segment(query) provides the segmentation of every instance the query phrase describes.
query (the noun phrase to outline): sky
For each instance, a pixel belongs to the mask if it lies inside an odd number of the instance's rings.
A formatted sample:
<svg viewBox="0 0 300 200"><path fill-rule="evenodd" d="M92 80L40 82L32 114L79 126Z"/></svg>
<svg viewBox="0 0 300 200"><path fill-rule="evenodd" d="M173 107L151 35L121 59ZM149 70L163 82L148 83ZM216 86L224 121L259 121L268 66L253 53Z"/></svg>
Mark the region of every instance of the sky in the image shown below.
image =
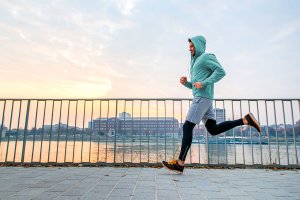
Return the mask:
<svg viewBox="0 0 300 200"><path fill-rule="evenodd" d="M190 53L188 49L188 38L201 34L207 39L207 52L214 53L226 72L226 76L215 84L215 98L300 98L300 12L300 1L294 0L204 0L190 1L168 0L164 1L126 0L89 0L85 1L73 0L32 1L28 0L0 0L0 80L1 98L192 98L192 92L179 83L180 76L189 76Z"/></svg>

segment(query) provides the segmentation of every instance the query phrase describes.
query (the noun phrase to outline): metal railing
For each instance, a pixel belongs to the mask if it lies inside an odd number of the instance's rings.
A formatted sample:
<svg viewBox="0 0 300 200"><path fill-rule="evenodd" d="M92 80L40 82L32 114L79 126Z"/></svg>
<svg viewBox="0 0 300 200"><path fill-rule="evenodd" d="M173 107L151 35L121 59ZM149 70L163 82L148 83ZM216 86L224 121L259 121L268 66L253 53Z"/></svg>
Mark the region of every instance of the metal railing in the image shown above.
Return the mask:
<svg viewBox="0 0 300 200"><path fill-rule="evenodd" d="M182 126L192 99L0 99L0 163L5 164L31 163L36 164L72 164L107 165L160 165L160 160L167 160L178 157L182 136ZM214 105L217 122L241 118L249 112L253 113L261 123L262 133L258 133L255 129L248 126L240 126L216 136L211 136L207 131L202 123L194 127L193 142L186 160L187 165L200 166L260 166L267 167L272 166L295 167L299 168L298 154L300 149L300 99L214 99Z"/></svg>

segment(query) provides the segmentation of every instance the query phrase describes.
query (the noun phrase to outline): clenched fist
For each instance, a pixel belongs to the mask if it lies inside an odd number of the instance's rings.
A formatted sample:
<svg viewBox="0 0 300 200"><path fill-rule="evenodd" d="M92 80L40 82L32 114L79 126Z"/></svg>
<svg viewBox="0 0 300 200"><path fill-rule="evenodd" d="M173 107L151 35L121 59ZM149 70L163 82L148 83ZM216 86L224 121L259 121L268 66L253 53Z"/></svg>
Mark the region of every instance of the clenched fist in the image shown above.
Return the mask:
<svg viewBox="0 0 300 200"><path fill-rule="evenodd" d="M203 86L201 82L196 82L192 85L196 88L199 89L203 88Z"/></svg>
<svg viewBox="0 0 300 200"><path fill-rule="evenodd" d="M187 77L181 77L180 79L180 83L184 85L185 85L185 84L187 81Z"/></svg>

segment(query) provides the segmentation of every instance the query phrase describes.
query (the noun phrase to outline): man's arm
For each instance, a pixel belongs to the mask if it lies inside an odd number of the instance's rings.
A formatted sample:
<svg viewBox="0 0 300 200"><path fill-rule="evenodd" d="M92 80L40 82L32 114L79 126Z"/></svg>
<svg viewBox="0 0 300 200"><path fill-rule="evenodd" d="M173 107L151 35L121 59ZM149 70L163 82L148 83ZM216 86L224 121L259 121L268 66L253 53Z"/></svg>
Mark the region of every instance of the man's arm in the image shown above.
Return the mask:
<svg viewBox="0 0 300 200"><path fill-rule="evenodd" d="M218 61L215 56L216 55L210 54L209 53L208 58L206 62L206 65L211 69L213 73L207 78L203 81L202 82L202 86L204 87L208 85L212 84L222 79L226 74L223 68Z"/></svg>
<svg viewBox="0 0 300 200"><path fill-rule="evenodd" d="M185 84L183 84L183 85L188 88L191 89L192 89L192 83L188 81L187 80Z"/></svg>
<svg viewBox="0 0 300 200"><path fill-rule="evenodd" d="M187 77L184 76L180 78L180 83L186 87L190 89L192 89L192 85L191 82L187 81Z"/></svg>

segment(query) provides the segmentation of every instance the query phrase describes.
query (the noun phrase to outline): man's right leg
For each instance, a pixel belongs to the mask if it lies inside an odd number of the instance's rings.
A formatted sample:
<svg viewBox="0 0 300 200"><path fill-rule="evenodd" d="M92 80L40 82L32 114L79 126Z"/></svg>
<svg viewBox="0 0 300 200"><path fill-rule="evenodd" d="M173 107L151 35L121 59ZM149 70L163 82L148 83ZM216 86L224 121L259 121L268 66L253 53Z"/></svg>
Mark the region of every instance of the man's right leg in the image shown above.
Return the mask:
<svg viewBox="0 0 300 200"><path fill-rule="evenodd" d="M207 119L205 125L206 128L208 132L212 135L216 135L220 134L237 126L244 125L244 123L242 119L235 120L231 121L225 121L221 123L217 124L215 119Z"/></svg>
<svg viewBox="0 0 300 200"><path fill-rule="evenodd" d="M237 120L227 121L221 122L223 123L216 124L216 120L214 119L207 119L205 123L206 128L211 135L216 135L220 134L237 126L243 125L247 125L252 126L259 132L261 132L261 129L259 123L254 117L252 113L249 113L243 118Z"/></svg>

